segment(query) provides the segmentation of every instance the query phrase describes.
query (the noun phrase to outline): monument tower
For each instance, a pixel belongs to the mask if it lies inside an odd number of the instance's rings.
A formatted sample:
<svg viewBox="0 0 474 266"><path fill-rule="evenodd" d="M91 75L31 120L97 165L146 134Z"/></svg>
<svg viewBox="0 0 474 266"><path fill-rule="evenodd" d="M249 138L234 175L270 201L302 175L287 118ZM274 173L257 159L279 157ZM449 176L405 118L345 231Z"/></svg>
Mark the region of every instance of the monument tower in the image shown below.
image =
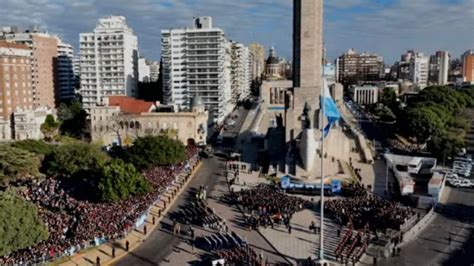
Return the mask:
<svg viewBox="0 0 474 266"><path fill-rule="evenodd" d="M289 149L290 153L294 150L294 146L298 146L305 170L310 170L316 156L317 144L315 140L318 134L317 129L321 129L322 123L320 117L320 100L322 84L323 54L323 0L294 0L293 51L293 87L292 92L288 94L288 102L286 116L286 142L290 145Z"/></svg>

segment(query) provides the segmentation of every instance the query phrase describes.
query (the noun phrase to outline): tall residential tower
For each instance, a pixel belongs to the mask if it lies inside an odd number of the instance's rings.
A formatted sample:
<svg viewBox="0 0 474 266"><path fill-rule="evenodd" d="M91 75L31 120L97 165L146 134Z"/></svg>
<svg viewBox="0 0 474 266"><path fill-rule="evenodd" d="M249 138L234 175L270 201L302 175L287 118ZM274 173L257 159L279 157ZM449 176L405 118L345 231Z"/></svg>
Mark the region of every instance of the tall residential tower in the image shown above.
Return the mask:
<svg viewBox="0 0 474 266"><path fill-rule="evenodd" d="M166 104L175 106L176 110L186 109L190 108L192 97L197 96L201 97L207 110L214 121L220 123L233 108L231 104L230 63L230 43L225 39L223 30L212 26L212 17L199 17L194 20L194 27L190 28L180 28L165 30L161 30L162 38L161 42L162 46L163 78L164 100Z"/></svg>
<svg viewBox="0 0 474 266"><path fill-rule="evenodd" d="M137 38L132 29L127 25L125 17L119 16L111 16L100 19L93 32L80 34L80 57L81 87L80 92L85 110L103 102L104 97L116 95L136 97L137 93L138 73L138 55Z"/></svg>

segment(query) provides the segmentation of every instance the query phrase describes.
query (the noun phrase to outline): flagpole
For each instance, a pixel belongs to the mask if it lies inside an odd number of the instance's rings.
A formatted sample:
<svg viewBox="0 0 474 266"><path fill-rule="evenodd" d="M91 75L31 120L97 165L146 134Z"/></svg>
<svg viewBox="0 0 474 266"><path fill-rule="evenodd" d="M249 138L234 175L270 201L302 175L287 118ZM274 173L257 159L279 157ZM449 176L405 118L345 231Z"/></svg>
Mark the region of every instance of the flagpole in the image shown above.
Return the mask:
<svg viewBox="0 0 474 266"><path fill-rule="evenodd" d="M320 200L320 252L319 256L321 261L325 260L324 259L324 125L325 95L324 81L322 78L322 96L320 101L321 111L320 119L321 119L320 123L321 131L321 142L320 146L321 158L321 177Z"/></svg>

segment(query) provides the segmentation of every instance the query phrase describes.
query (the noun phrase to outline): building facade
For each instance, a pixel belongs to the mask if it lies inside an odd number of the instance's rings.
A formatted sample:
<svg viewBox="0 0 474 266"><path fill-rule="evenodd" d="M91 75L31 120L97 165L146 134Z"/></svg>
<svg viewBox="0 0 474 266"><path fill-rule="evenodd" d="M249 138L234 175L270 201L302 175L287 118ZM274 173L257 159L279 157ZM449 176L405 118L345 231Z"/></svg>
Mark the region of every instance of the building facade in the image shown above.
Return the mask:
<svg viewBox="0 0 474 266"><path fill-rule="evenodd" d="M120 16L111 16L100 19L93 32L80 34L80 60L81 82L80 93L82 97L84 107L87 111L90 107L101 103L106 96L119 95L136 97L137 93L138 77L138 49L137 38L132 29L128 26L124 17Z"/></svg>
<svg viewBox="0 0 474 266"><path fill-rule="evenodd" d="M238 102L242 101L247 98L250 94L251 82L250 59L251 61L250 54L248 47L240 43L232 43L231 46L231 82L232 100L233 104L237 104Z"/></svg>
<svg viewBox="0 0 474 266"><path fill-rule="evenodd" d="M361 105L368 105L377 103L379 99L379 88L375 86L366 85L362 86L358 86L352 85L349 89L349 91L350 95L354 102Z"/></svg>
<svg viewBox="0 0 474 266"><path fill-rule="evenodd" d="M437 53L437 58L439 54L439 62L438 81L438 85L446 85L448 82L450 66L450 56L448 52L444 51L440 51L438 52Z"/></svg>
<svg viewBox="0 0 474 266"><path fill-rule="evenodd" d="M163 78L164 100L165 104L175 106L176 110L188 109L191 103L191 99L195 96L201 97L214 122L221 123L229 112L233 109L231 102L230 65L230 46L226 39L222 30L213 26L211 17L199 17L194 20L194 27L190 28L162 30L161 34Z"/></svg>
<svg viewBox="0 0 474 266"><path fill-rule="evenodd" d="M366 53L358 54L354 49L350 49L336 60L337 76L338 82L345 83L350 82L355 80L360 81L370 81L379 80L384 74L384 64L383 57L373 54Z"/></svg>
<svg viewBox="0 0 474 266"><path fill-rule="evenodd" d="M462 71L463 81L465 82L474 83L474 50L467 50L462 56Z"/></svg>
<svg viewBox="0 0 474 266"><path fill-rule="evenodd" d="M4 28L0 38L8 41L27 45L31 50L31 79L34 107L41 107L54 108L57 90L56 75L58 48L58 41L56 37L44 32L39 32L35 27L21 32L18 28L11 27L5 30Z"/></svg>
<svg viewBox="0 0 474 266"><path fill-rule="evenodd" d="M253 80L257 80L261 79L263 72L264 74L265 64L265 50L264 46L258 43L253 43L249 45L249 50L251 58L251 79Z"/></svg>
<svg viewBox="0 0 474 266"><path fill-rule="evenodd" d="M0 120L9 121L13 113L20 109L30 110L34 108L32 83L31 68L31 50L28 46L21 44L13 43L5 41L0 41Z"/></svg>
<svg viewBox="0 0 474 266"><path fill-rule="evenodd" d="M156 61L151 61L153 62L149 62L150 74L150 82L156 82L159 80L160 68L160 62Z"/></svg>
<svg viewBox="0 0 474 266"><path fill-rule="evenodd" d="M20 110L16 111L13 115L13 135L15 140L17 141L29 139L34 139L39 140L45 138L41 130L41 126L45 121L48 115L56 116L55 110L44 107L40 107L33 110Z"/></svg>
<svg viewBox="0 0 474 266"><path fill-rule="evenodd" d="M203 102L198 97L192 100L191 108L189 112L161 112L155 111L156 106L155 103L138 100L127 97L113 96L106 99L106 105L102 106L96 106L91 108L91 132L92 140L107 146L120 145L130 145L135 138L151 135L159 135L164 134L177 139L186 144L193 143L199 145L206 145L207 133L208 112L205 110Z"/></svg>
<svg viewBox="0 0 474 266"><path fill-rule="evenodd" d="M150 68L148 64L147 65L147 60L144 58L139 58L138 61L138 81L141 82L150 82Z"/></svg>
<svg viewBox="0 0 474 266"><path fill-rule="evenodd" d="M416 53L415 55L410 58L410 81L414 83L418 88L423 89L428 86L429 66L429 57L426 56L422 53Z"/></svg>
<svg viewBox="0 0 474 266"><path fill-rule="evenodd" d="M56 75L57 88L56 95L56 105L59 105L60 102L66 102L71 100L75 98L75 90L78 84L77 85L78 80L75 74L74 65L74 50L72 45L66 43L59 39L58 40L57 70Z"/></svg>

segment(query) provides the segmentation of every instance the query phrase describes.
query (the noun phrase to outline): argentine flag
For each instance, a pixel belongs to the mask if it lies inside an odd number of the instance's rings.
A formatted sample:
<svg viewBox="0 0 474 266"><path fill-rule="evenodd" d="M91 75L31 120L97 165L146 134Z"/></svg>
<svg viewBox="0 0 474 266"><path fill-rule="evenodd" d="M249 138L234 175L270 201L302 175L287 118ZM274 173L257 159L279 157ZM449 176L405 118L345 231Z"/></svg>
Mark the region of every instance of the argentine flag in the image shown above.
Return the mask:
<svg viewBox="0 0 474 266"><path fill-rule="evenodd" d="M324 109L324 115L327 119L328 121L328 125L323 129L324 137L326 137L329 133L330 128L337 123L337 122L341 117L341 115L334 101L331 96L327 82L325 78L323 78L323 91L321 105L325 105L320 107Z"/></svg>

